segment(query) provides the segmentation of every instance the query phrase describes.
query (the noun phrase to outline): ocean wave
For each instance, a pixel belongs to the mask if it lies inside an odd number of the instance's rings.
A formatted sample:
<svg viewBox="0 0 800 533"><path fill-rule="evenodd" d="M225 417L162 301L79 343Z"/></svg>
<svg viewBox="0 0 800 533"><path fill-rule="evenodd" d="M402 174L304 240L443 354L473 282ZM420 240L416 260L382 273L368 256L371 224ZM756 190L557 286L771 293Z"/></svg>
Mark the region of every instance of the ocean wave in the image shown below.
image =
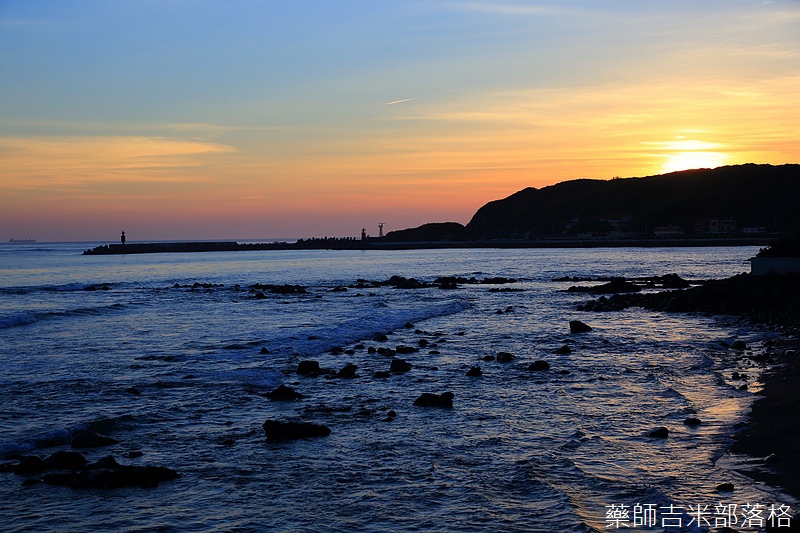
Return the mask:
<svg viewBox="0 0 800 533"><path fill-rule="evenodd" d="M68 444L71 440L73 433L80 429L86 429L87 425L84 424L70 428L59 428L37 435L15 441L0 441L0 458L13 454L25 454L37 449L49 448Z"/></svg>
<svg viewBox="0 0 800 533"><path fill-rule="evenodd" d="M117 303L108 305L93 307L86 307L64 310L39 312L23 311L0 317L0 329L26 325L54 318L90 316L101 316L110 312L120 311L126 307L122 304Z"/></svg>
<svg viewBox="0 0 800 533"><path fill-rule="evenodd" d="M305 329L301 336L296 335L286 338L273 340L270 344L279 348L283 346L291 346L293 351L299 355L312 355L321 353L335 346L343 346L371 338L377 335L403 329L406 324L420 322L434 318L456 314L468 309L472 306L465 298L433 303L427 303L422 306L404 307L381 307L377 309L371 309L345 321L338 322L330 326Z"/></svg>
<svg viewBox="0 0 800 533"><path fill-rule="evenodd" d="M11 327L25 325L33 323L37 321L37 317L31 312L23 312L17 313L8 316L0 317L0 329L3 329Z"/></svg>

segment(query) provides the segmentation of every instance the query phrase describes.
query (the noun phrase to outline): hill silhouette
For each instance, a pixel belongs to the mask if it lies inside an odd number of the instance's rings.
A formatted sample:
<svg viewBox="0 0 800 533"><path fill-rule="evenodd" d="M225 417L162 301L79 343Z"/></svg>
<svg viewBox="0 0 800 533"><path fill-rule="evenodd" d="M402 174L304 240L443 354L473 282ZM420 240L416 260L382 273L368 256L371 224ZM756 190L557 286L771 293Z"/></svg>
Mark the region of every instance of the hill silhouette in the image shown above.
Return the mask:
<svg viewBox="0 0 800 533"><path fill-rule="evenodd" d="M506 198L490 202L481 207L466 226L455 223L431 224L387 234L386 241L487 241L499 239L535 239L543 237L600 236L610 238L669 236L752 236L791 232L800 229L800 164L770 165L745 164L711 169L691 170L638 178L616 178L611 180L577 179L541 188L526 188Z"/></svg>

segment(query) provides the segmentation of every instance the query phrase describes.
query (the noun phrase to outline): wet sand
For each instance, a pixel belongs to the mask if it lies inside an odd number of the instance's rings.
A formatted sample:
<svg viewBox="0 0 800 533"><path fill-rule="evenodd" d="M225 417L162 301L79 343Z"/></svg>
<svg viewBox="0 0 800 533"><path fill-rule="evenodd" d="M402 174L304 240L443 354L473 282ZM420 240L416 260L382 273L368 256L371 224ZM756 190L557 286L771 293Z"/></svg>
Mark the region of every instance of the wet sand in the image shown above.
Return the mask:
<svg viewBox="0 0 800 533"><path fill-rule="evenodd" d="M800 499L800 414L797 410L800 406L800 363L797 355L800 343L796 338L792 339L785 338L774 343L772 349L778 362L763 379L764 385L759 398L752 406L748 427L736 435L736 440L730 452L747 455L764 460L741 472L752 478L781 488L793 497Z"/></svg>
<svg viewBox="0 0 800 533"><path fill-rule="evenodd" d="M765 352L755 358L766 367L762 381L764 385L752 407L747 428L738 433L731 452L756 458L743 473L755 479L781 488L791 496L800 499L800 355L800 275L794 274L779 276L754 276L750 274L741 274L730 278L707 282L699 286L681 290L644 294L621 294L609 299L606 308L612 310L633 306L668 312L694 312L742 317L754 325L781 334L768 344Z"/></svg>

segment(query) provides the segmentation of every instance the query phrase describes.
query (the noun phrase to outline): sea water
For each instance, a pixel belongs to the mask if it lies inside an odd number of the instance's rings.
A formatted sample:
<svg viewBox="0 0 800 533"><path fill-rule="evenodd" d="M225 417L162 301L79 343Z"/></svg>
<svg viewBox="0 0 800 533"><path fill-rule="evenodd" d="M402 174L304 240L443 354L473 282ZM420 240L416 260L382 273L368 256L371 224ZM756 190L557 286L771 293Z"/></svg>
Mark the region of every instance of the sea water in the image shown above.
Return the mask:
<svg viewBox="0 0 800 533"><path fill-rule="evenodd" d="M38 484L22 486L26 476L0 473L0 520L4 531L596 531L614 528L614 511L648 505L659 513L643 530L660 530L670 505L686 530L699 531L690 512L706 505L712 526L715 506L791 504L789 497L721 465L732 434L745 420L757 383L744 390L729 377L733 370L748 370L727 345L741 339L757 349L766 336L731 318L656 312L635 308L613 313L582 313L575 308L589 297L564 291L575 282L553 282L562 276L648 276L674 273L691 280L721 278L747 271L755 247L376 251L259 251L97 256L80 255L98 243L48 244L0 245L0 454L50 454L76 430L90 427L118 440L120 444L83 451L90 461L112 454L123 464L168 466L182 475L155 488L76 489ZM504 285L462 284L455 290L358 285L356 280L385 281L395 274L431 283L437 276L508 277L518 281ZM331 428L329 437L268 443L261 426L266 419L314 422ZM429 345L401 357L413 365L411 371L376 380L373 372L389 370L391 357L369 352L369 347L419 346L423 338ZM356 378L302 377L294 372L303 359L337 371L350 362L358 367ZM415 407L412 402L422 393L453 392L453 409ZM255 284L300 284L307 293L255 295L248 287ZM287 403L263 396L282 383L306 396ZM570 335L568 322L577 318L593 326L590 333ZM647 438L648 431L661 425L671 430L667 439ZM534 360L547 360L551 369L534 373L527 368ZM514 353L514 361L483 360L500 352ZM704 421L697 429L682 424L691 415ZM731 494L715 490L724 481L737 486ZM465 375L472 366L482 367L480 378ZM331 354L335 345L353 352ZM573 353L555 354L565 344ZM389 342L371 340L386 333Z"/></svg>

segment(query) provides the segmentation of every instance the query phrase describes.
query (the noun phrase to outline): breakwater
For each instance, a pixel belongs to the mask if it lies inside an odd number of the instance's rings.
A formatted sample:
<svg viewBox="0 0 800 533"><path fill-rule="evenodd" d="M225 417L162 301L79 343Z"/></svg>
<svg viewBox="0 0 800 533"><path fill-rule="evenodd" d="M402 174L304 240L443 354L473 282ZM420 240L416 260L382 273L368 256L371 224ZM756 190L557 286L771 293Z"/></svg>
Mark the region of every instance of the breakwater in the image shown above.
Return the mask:
<svg viewBox="0 0 800 533"><path fill-rule="evenodd" d="M232 241L210 242L168 242L113 244L101 245L83 252L84 255L106 255L160 253L231 251L288 250L401 250L424 249L517 248L592 248L615 247L698 247L721 246L765 246L773 242L774 237L665 239L650 238L630 239L565 239L461 241L409 242L396 242L378 238L363 240L348 238L301 239L295 242L265 242L241 243Z"/></svg>

